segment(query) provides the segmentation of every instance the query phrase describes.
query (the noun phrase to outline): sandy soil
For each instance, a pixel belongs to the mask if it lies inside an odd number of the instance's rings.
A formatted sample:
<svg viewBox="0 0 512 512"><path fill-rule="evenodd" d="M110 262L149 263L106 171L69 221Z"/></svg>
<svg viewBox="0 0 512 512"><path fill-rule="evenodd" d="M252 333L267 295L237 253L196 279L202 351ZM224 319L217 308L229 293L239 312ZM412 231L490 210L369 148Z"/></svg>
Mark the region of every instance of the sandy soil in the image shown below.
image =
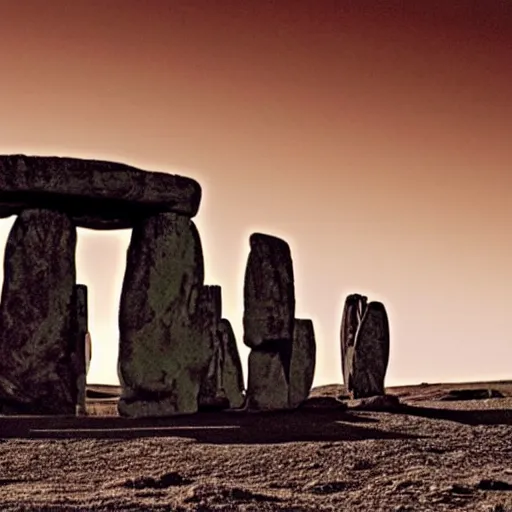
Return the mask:
<svg viewBox="0 0 512 512"><path fill-rule="evenodd" d="M4 511L25 510L52 511L76 510L247 511L439 511L452 510L512 512L512 382L422 385L387 389L399 397L403 405L389 412L374 412L355 409L356 401L340 402L335 397L343 396L343 387L334 385L314 389L308 407L293 412L260 414L208 413L162 420L131 420L113 416L117 389L105 387L90 387L89 417L0 417L0 509ZM450 389L490 388L500 391L505 397L458 401L441 401Z"/></svg>

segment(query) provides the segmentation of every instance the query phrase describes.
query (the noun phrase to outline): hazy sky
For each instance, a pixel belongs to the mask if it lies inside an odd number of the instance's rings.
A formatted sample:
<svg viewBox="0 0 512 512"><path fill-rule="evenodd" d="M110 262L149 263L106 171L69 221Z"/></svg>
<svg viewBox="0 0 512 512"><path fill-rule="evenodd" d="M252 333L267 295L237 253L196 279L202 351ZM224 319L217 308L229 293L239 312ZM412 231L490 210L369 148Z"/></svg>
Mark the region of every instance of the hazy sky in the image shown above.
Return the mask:
<svg viewBox="0 0 512 512"><path fill-rule="evenodd" d="M232 320L244 364L249 353L242 343L243 278L252 231L282 236L291 246L296 278L297 318L313 318L317 341L316 386L341 381L339 331L345 295L358 292L385 303L390 317L391 352L386 384L512 378L512 3L505 0L456 1L232 0L134 0L0 1L0 152L69 156L114 160L140 167L192 176L203 185L203 200L196 221L202 237L207 283L223 286L224 316ZM117 312L130 231L99 232L80 229L77 253L78 281L90 286L89 321L93 346L90 382L116 382ZM1 252L14 218L0 220Z"/></svg>

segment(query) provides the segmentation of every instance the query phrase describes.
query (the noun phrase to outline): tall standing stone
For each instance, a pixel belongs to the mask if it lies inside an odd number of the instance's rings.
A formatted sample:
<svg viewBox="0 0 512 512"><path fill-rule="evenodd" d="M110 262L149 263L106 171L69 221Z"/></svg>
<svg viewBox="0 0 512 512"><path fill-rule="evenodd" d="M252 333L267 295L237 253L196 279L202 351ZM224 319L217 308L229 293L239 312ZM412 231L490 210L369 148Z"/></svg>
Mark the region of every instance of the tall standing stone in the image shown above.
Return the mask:
<svg viewBox="0 0 512 512"><path fill-rule="evenodd" d="M356 334L350 379L354 398L363 398L385 394L384 381L389 359L389 345L390 339L388 318L384 305L379 302L369 302Z"/></svg>
<svg viewBox="0 0 512 512"><path fill-rule="evenodd" d="M222 385L223 391L229 403L229 407L233 409L239 408L243 406L245 399L245 388L243 376L243 371L240 357L236 342L236 339L230 322L226 319L221 319L218 331L223 357L222 370Z"/></svg>
<svg viewBox="0 0 512 512"><path fill-rule="evenodd" d="M4 274L0 311L0 411L7 413L44 414L75 414L76 386L71 358L74 335L72 328L73 289L76 277L75 264L76 228L67 216L54 210L24 210L15 221L8 238L5 251Z"/></svg>
<svg viewBox="0 0 512 512"><path fill-rule="evenodd" d="M260 409L280 409L288 407L289 384L295 309L294 276L290 248L284 240L264 234L253 234L250 238L250 251L246 269L244 287L244 313L243 317L244 335L244 343L252 349L249 359L249 370L247 395L249 408Z"/></svg>
<svg viewBox="0 0 512 512"><path fill-rule="evenodd" d="M73 365L75 373L77 399L76 404L76 411L77 415L81 415L86 414L86 377L88 369L89 357L87 344L88 330L88 315L87 286L83 285L75 285L73 290L72 313L72 324L74 345L72 355Z"/></svg>
<svg viewBox="0 0 512 512"><path fill-rule="evenodd" d="M352 392L352 387L350 380L350 376L352 369L353 354L356 334L367 307L368 297L358 294L350 294L346 299L343 312L340 337L341 347L341 356L343 379L347 392Z"/></svg>
<svg viewBox="0 0 512 512"><path fill-rule="evenodd" d="M201 298L204 278L203 256L198 232L193 222L186 217L170 213L152 216L135 226L127 254L127 262L121 297L119 318L120 336L118 370L123 392L118 405L119 413L124 416L164 416L197 412L199 390L208 368L213 350L206 333L209 328L205 304Z"/></svg>
<svg viewBox="0 0 512 512"><path fill-rule="evenodd" d="M222 380L223 362L224 356L220 338L218 333L222 312L221 286L204 286L202 289L202 299L205 305L205 335L207 338L207 342L213 346L212 357L209 364L207 374L202 382L199 397L199 409L221 409L229 407L229 403L224 393L222 386Z"/></svg>
<svg viewBox="0 0 512 512"><path fill-rule="evenodd" d="M289 395L290 408L297 407L308 398L313 383L316 359L316 345L313 324L311 320L307 319L295 319L294 336L292 350Z"/></svg>

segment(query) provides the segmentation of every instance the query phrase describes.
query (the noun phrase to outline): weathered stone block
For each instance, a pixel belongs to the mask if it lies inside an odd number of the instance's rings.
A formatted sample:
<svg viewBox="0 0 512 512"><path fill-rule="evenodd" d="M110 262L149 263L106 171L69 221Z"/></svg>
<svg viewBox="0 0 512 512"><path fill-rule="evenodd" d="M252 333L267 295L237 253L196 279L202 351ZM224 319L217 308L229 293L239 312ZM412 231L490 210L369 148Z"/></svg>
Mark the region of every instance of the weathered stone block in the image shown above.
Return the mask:
<svg viewBox="0 0 512 512"><path fill-rule="evenodd" d="M75 264L76 230L69 218L61 213L45 210L25 210L17 217L7 240L4 264L4 281L0 309L0 411L5 413L44 414L75 414L76 386L71 358L74 336L72 325L73 289L76 277Z"/></svg>
<svg viewBox="0 0 512 512"><path fill-rule="evenodd" d="M250 251L246 269L244 287L244 313L243 318L244 336L243 343L252 348L264 348L270 350L282 350L290 352L293 334L295 307L294 276L291 255L288 244L283 240L272 236L261 234L253 234L250 238Z"/></svg>
<svg viewBox="0 0 512 512"><path fill-rule="evenodd" d="M247 405L249 410L278 410L289 409L289 389L288 376L280 353L276 351L269 351L261 349L254 349L250 352L248 364L248 378Z"/></svg>
<svg viewBox="0 0 512 512"><path fill-rule="evenodd" d="M18 155L0 156L0 217L7 217L29 208L55 209L67 213L77 226L98 229L110 229L129 228L145 217L163 212L172 212L192 217L198 212L201 196L201 188L197 182L189 178L158 172L146 172L127 165L117 163L73 158L45 157Z"/></svg>
<svg viewBox="0 0 512 512"><path fill-rule="evenodd" d="M130 416L188 414L198 411L198 394L212 356L213 348L206 333L210 327L205 301L201 299L204 279L203 257L199 235L195 226L188 218L174 214L158 214L135 226L128 251L126 271L122 289L119 320L120 324L120 338L118 370L123 392L118 408L121 415ZM155 406L145 406L146 402L155 402Z"/></svg>
<svg viewBox="0 0 512 512"><path fill-rule="evenodd" d="M243 371L240 357L236 342L236 339L230 322L226 319L221 319L218 330L222 352L222 390L228 401L229 407L233 409L242 407L245 401Z"/></svg>
<svg viewBox="0 0 512 512"><path fill-rule="evenodd" d="M316 345L313 324L311 320L303 319L295 319L294 336L292 350L290 375L289 382L289 405L293 408L297 407L305 401L308 397L313 383L316 358Z"/></svg>
<svg viewBox="0 0 512 512"><path fill-rule="evenodd" d="M389 359L389 324L387 315L384 305L379 302L369 302L356 334L351 373L349 377L352 387L352 392L355 399L385 394L384 381Z"/></svg>
<svg viewBox="0 0 512 512"><path fill-rule="evenodd" d="M230 407L222 388L223 354L223 349L218 331L222 313L221 286L204 286L202 290L202 300L204 300L206 315L203 320L205 323L205 336L207 336L207 343L213 346L212 357L209 364L207 374L202 382L199 397L199 409L221 409Z"/></svg>
<svg viewBox="0 0 512 512"><path fill-rule="evenodd" d="M368 297L358 294L350 294L346 299L343 312L340 337L341 347L341 357L343 378L347 393L352 391L349 376L352 370L353 353L356 333L367 307Z"/></svg>

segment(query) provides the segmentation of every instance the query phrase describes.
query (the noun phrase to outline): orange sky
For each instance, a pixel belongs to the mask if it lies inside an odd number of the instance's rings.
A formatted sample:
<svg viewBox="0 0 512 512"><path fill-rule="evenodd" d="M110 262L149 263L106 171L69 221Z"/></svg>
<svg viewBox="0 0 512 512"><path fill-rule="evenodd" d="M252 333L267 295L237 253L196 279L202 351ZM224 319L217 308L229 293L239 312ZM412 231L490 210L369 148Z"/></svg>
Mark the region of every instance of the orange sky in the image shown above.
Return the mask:
<svg viewBox="0 0 512 512"><path fill-rule="evenodd" d="M512 378L512 328L510 318L512 278L512 94L512 3L505 1L415 1L405 11L401 1L306 1L120 0L0 2L0 153L52 154L115 160L147 169L179 173L196 178L203 185L203 200L197 220L203 241L207 283L223 286L224 314L234 324L243 361L248 357L241 333L243 274L249 249L248 236L255 230L281 236L290 243L295 266L298 317L313 318L318 346L315 385L340 382L339 329L344 298L350 292L364 293L387 304L391 327L391 353L387 383ZM90 325L94 349L90 381L116 382L117 311L129 231L99 233L80 229L77 261L79 281L90 286ZM0 244L4 244L14 218L0 221Z"/></svg>

